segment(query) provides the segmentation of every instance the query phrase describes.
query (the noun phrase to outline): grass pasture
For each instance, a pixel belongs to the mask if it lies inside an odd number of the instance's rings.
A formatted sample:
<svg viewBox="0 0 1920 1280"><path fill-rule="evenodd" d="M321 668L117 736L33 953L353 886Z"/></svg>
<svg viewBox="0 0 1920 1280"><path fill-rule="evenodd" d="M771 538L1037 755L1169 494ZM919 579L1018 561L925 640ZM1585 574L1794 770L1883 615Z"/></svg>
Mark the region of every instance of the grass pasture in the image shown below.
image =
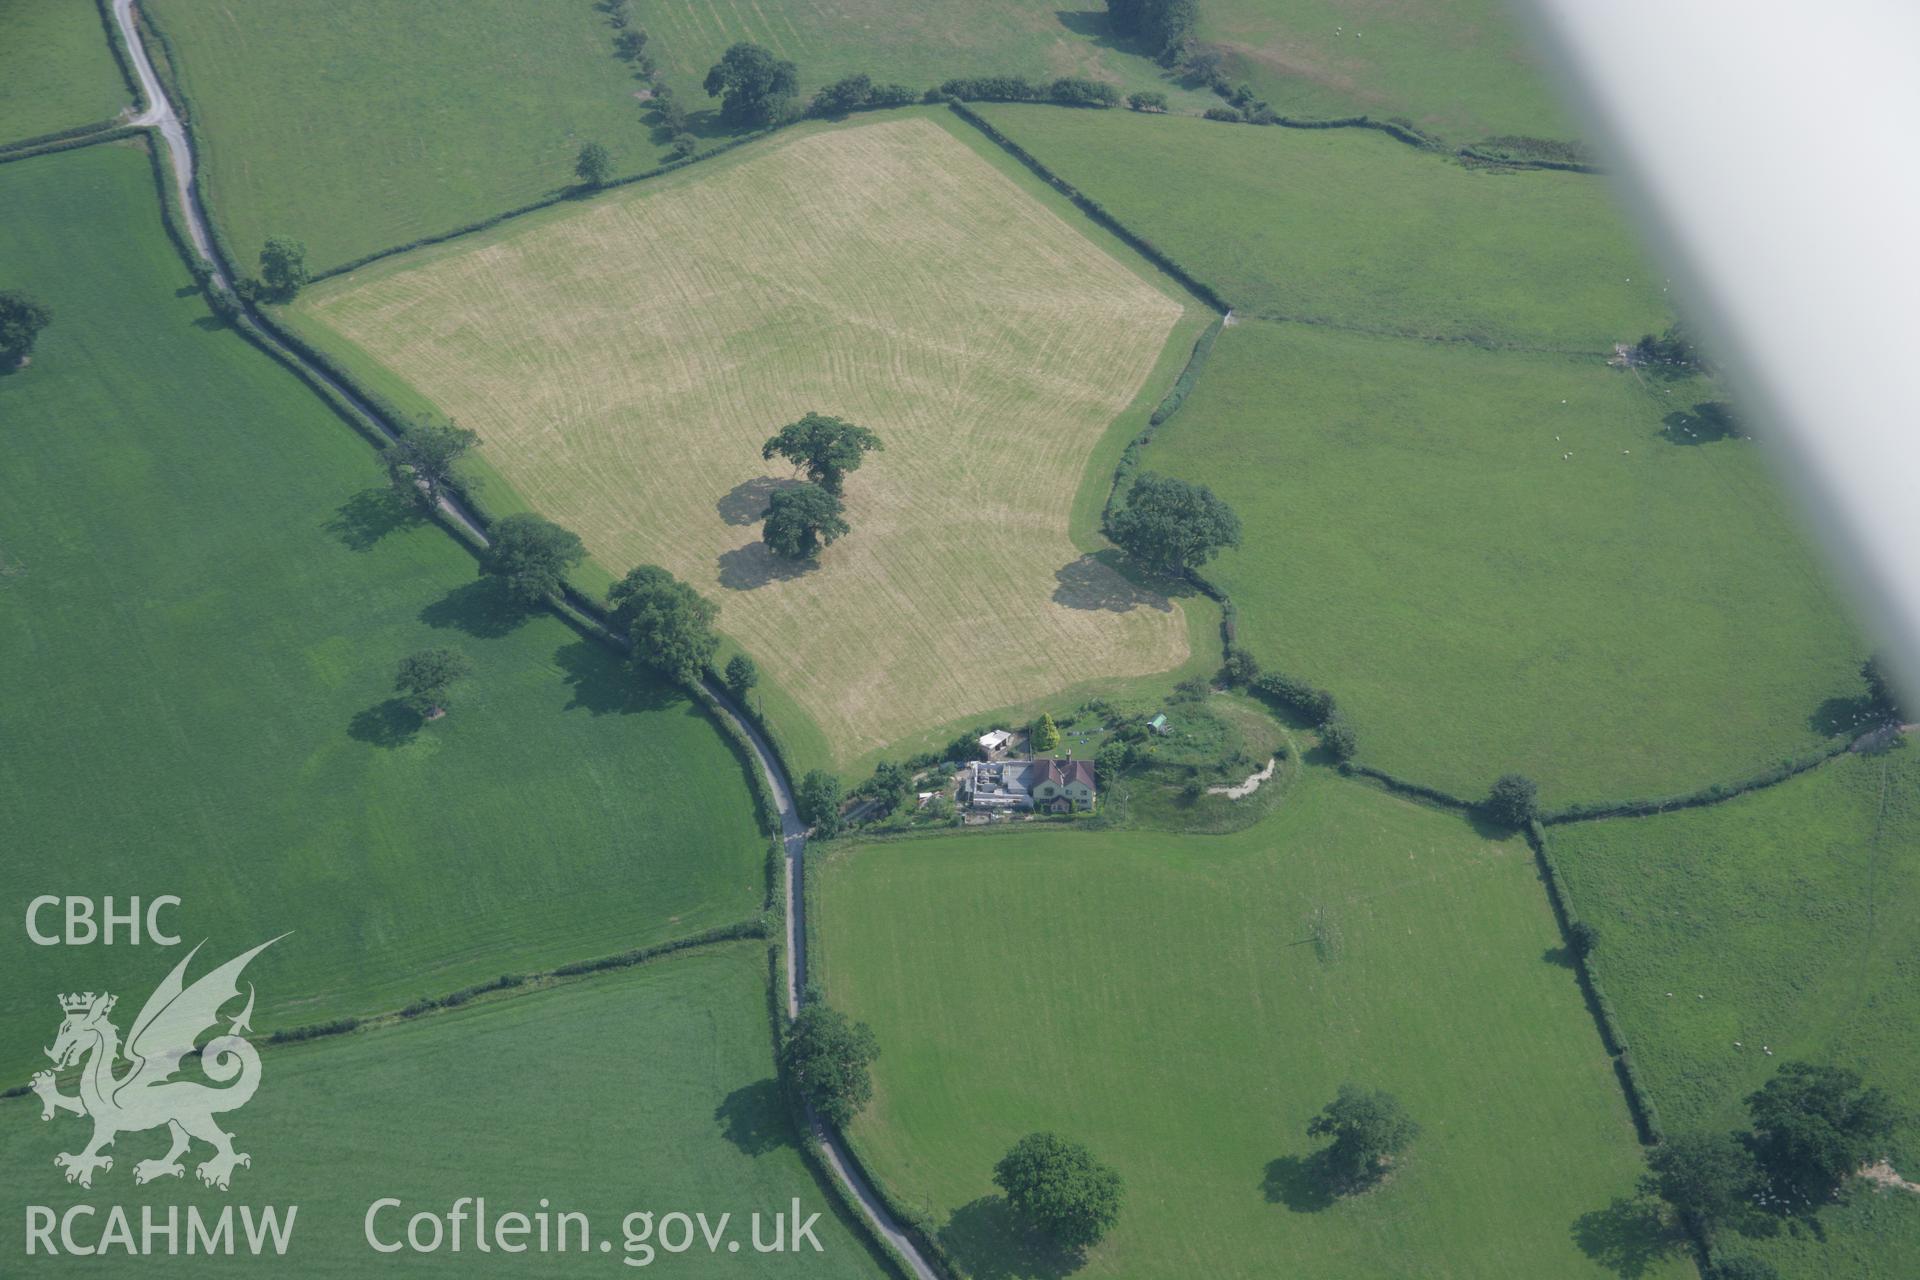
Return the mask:
<svg viewBox="0 0 1920 1280"><path fill-rule="evenodd" d="M1628 1192L1641 1159L1623 1101L1571 973L1553 958L1560 939L1523 841L1486 838L1463 821L1312 769L1261 824L1228 837L1019 829L830 848L811 880L817 978L832 1002L873 1026L881 1045L874 1102L852 1128L865 1160L898 1195L930 1212L946 1245L977 1274L1014 1278L1059 1274L1009 1240L991 1165L1021 1133L1048 1128L1082 1141L1123 1174L1127 1197L1119 1225L1076 1275L1107 1276L1521 1277L1605 1275L1583 1249L1601 1252L1611 1198ZM1377 1193L1329 1205L1301 1166L1317 1146L1304 1126L1346 1079L1396 1092L1425 1130L1418 1146ZM1679 1262L1655 1264L1647 1275L1686 1275Z"/></svg>
<svg viewBox="0 0 1920 1280"><path fill-rule="evenodd" d="M1578 131L1556 94L1519 15L1499 0L1452 0L1440 5L1385 5L1373 0L1210 0L1200 6L1199 42L1223 56L1223 69L1235 84L1248 83L1283 115L1325 119L1366 113L1376 119L1406 118L1456 145L1494 134L1565 139Z"/></svg>
<svg viewBox="0 0 1920 1280"><path fill-rule="evenodd" d="M664 155L634 95L643 87L612 51L612 30L589 0L147 0L179 58L178 73L197 114L207 204L248 271L268 235L290 234L305 241L315 271L531 202L571 183L580 145L595 139L610 149L616 173L634 173L655 166Z"/></svg>
<svg viewBox="0 0 1920 1280"><path fill-rule="evenodd" d="M651 1262L676 1275L865 1278L884 1274L804 1163L773 1076L762 949L739 944L351 1037L265 1052L261 1092L247 1107L222 1119L254 1163L236 1171L230 1193L203 1188L190 1169L207 1151L196 1145L185 1179L134 1186L131 1165L165 1149L165 1131L122 1134L113 1169L97 1175L91 1192L64 1184L51 1156L84 1140L84 1121L66 1114L43 1126L34 1097L0 1102L11 1136L0 1162L0 1185L10 1200L53 1207L105 1201L126 1206L138 1230L140 1205L179 1206L190 1204L211 1215L227 1204L299 1206L291 1247L280 1265L301 1276L471 1275L479 1271L548 1276L625 1273L622 1220L634 1211L727 1213L740 1253L655 1253ZM416 1211L443 1215L463 1196L485 1197L490 1221L509 1211L588 1214L594 1254L548 1252L507 1259L475 1253L470 1216L460 1252L377 1254L363 1238L363 1220L376 1198L401 1199L375 1223L383 1240L399 1239ZM798 1197L823 1249L762 1257L750 1248L750 1214L782 1212ZM257 1275L264 1265L251 1257L164 1256L164 1241L137 1268L155 1275ZM70 1259L24 1259L21 1214L9 1213L0 1229L11 1275L71 1270Z"/></svg>
<svg viewBox="0 0 1920 1280"><path fill-rule="evenodd" d="M1920 753L1910 744L1885 756L1848 756L1789 782L1706 809L1553 828L1549 837L1576 911L1600 931L1594 964L1667 1130L1728 1129L1744 1124L1744 1096L1764 1083L1780 1063L1797 1059L1839 1063L1887 1089L1909 1113L1920 1109L1920 1063L1914 1056L1914 1030L1920 1021L1914 958L1920 953ZM1789 1237L1764 1243L1786 1276L1891 1278L1908 1275L1920 1250L1920 1195L1862 1189L1851 1204L1828 1213L1828 1241ZM1894 1166L1911 1180L1920 1164L1920 1128L1911 1123L1898 1136Z"/></svg>
<svg viewBox="0 0 1920 1280"><path fill-rule="evenodd" d="M816 724L841 762L907 734L1086 680L1163 672L1187 659L1189 630L1180 608L1085 555L1070 518L1092 458L1109 458L1139 412L1170 382L1203 316L1115 257L944 127L945 113L915 112L842 128L803 128L663 179L327 282L297 305L309 328L323 326L482 436L486 459L530 505L580 533L597 560L617 574L636 562L659 562L722 604L720 624ZM876 430L887 444L846 485L851 533L802 573L771 555L760 540L759 515L790 469L759 457L763 439L810 408L845 415Z"/></svg>
<svg viewBox="0 0 1920 1280"><path fill-rule="evenodd" d="M177 931L228 955L291 928L296 933L259 960L263 1030L383 1010L500 975L625 950L753 916L763 899L765 850L740 762L714 726L676 691L627 676L611 656L547 615L515 618L475 578L474 562L442 530L393 515L374 454L295 378L208 317L160 223L149 159L132 145L106 145L0 166L0 278L45 299L56 313L27 370L0 379L0 666L10 673L0 712L0 856L9 918L0 1020L23 1031L0 1052L0 1074L17 1081L54 1006L48 994L121 981L126 949L34 947L19 924L37 894L181 896ZM443 721L418 731L391 702L394 665L406 653L432 645L458 646L477 669Z"/></svg>
<svg viewBox="0 0 1920 1280"><path fill-rule="evenodd" d="M1715 393L1702 385L1652 386L1590 358L1500 352L1250 321L1225 329L1193 394L1145 452L1143 467L1211 484L1246 522L1245 545L1208 566L1238 604L1241 642L1266 664L1333 690L1356 725L1361 761L1474 798L1508 769L1536 777L1546 804L1672 794L1754 773L1848 727L1835 708L1857 693L1861 642L1830 574L1817 559L1755 442L1675 443L1665 417Z"/></svg>
<svg viewBox="0 0 1920 1280"><path fill-rule="evenodd" d="M960 75L1013 74L1040 80L1076 75L1116 84L1124 91L1164 91L1177 107L1199 110L1218 101L1211 93L1185 86L1132 46L1118 42L1109 34L1104 4L1088 2L1076 8L1051 0L970 0L963 4L942 4L929 0L675 0L666 4L638 0L635 19L649 30L666 78L676 91L706 102L700 86L707 70L730 44L744 39L764 46L797 65L803 99L819 87L856 72L923 90Z"/></svg>
<svg viewBox="0 0 1920 1280"><path fill-rule="evenodd" d="M1611 344L1666 325L1672 304L1603 179L1571 173L1474 171L1368 130L1311 131L1226 125L1199 119L1015 105L981 105L975 109L1008 136L1216 289L1243 315L1308 321L1340 327L1513 346L1609 352Z"/></svg>
<svg viewBox="0 0 1920 1280"><path fill-rule="evenodd" d="M91 0L0 0L0 101L0 146L64 129L112 119L132 102L130 93L111 51L98 8Z"/></svg>

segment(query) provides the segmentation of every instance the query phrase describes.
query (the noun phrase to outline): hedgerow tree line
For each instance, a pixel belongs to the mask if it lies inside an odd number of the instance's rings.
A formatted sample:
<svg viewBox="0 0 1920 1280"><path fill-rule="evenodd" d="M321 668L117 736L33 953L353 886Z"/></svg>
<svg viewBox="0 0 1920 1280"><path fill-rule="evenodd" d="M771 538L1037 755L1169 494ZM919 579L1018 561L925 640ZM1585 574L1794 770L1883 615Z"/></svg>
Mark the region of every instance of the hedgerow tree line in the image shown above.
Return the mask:
<svg viewBox="0 0 1920 1280"><path fill-rule="evenodd" d="M1749 1126L1744 1130L1721 1133L1702 1131L1673 1135L1649 1152L1640 1191L1659 1200L1708 1244L1716 1277L1766 1275L1741 1259L1751 1256L1723 1248L1729 1237L1763 1238L1802 1223L1818 1231L1818 1215L1858 1191L1857 1174L1886 1155L1902 1113L1883 1090L1866 1084L1856 1072L1834 1065L1788 1062L1760 1089L1745 1097Z"/></svg>

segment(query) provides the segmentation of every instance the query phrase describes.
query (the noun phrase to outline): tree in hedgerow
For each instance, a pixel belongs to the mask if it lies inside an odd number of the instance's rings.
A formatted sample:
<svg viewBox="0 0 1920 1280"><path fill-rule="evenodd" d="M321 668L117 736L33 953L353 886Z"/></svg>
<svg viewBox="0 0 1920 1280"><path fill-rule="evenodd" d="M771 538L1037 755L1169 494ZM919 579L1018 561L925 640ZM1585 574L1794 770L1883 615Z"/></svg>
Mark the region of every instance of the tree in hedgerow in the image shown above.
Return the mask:
<svg viewBox="0 0 1920 1280"><path fill-rule="evenodd" d="M649 35L644 28L633 27L620 30L614 39L614 46L617 56L628 62L635 62L642 57L649 41Z"/></svg>
<svg viewBox="0 0 1920 1280"><path fill-rule="evenodd" d="M763 444L763 459L768 460L780 455L806 474L812 482L834 495L840 495L847 474L859 468L867 452L884 451L884 444L874 432L840 418L809 411L796 421L783 427Z"/></svg>
<svg viewBox="0 0 1920 1280"><path fill-rule="evenodd" d="M1336 761L1343 763L1351 760L1357 751L1357 734L1343 711L1336 708L1328 714L1319 727L1321 744Z"/></svg>
<svg viewBox="0 0 1920 1280"><path fill-rule="evenodd" d="M845 1015L814 998L808 1001L790 1026L781 1051L781 1065L787 1077L811 1106L836 1126L845 1126L872 1097L870 1065L879 1055L878 1041L865 1023L852 1023Z"/></svg>
<svg viewBox="0 0 1920 1280"><path fill-rule="evenodd" d="M1260 663L1248 650L1233 646L1226 651L1220 675L1221 682L1231 687L1250 688L1261 675Z"/></svg>
<svg viewBox="0 0 1920 1280"><path fill-rule="evenodd" d="M1648 1173L1641 1178L1641 1190L1661 1198L1680 1214L1691 1216L1710 1231L1722 1226L1737 1228L1754 1214L1756 1196L1762 1188L1760 1172L1750 1151L1732 1134L1686 1133L1673 1136L1647 1152Z"/></svg>
<svg viewBox="0 0 1920 1280"><path fill-rule="evenodd" d="M1905 708L1888 666L1888 660L1884 653L1875 653L1862 664L1861 675L1867 685L1869 698L1876 714L1895 720L1905 719Z"/></svg>
<svg viewBox="0 0 1920 1280"><path fill-rule="evenodd" d="M1569 947L1575 957L1584 958L1590 955L1598 944L1599 934L1595 926L1585 921L1574 921L1568 928Z"/></svg>
<svg viewBox="0 0 1920 1280"><path fill-rule="evenodd" d="M864 106L871 96L873 87L871 79L867 74L861 73L845 77L817 91L809 104L808 114L825 117L840 116Z"/></svg>
<svg viewBox="0 0 1920 1280"><path fill-rule="evenodd" d="M877 766L866 790L876 805L874 812L875 817L886 817L899 808L912 793L913 783L912 773L899 763L884 762Z"/></svg>
<svg viewBox="0 0 1920 1280"><path fill-rule="evenodd" d="M691 156L698 148L699 140L693 133L682 130L674 133L671 140L671 153L675 159L683 159Z"/></svg>
<svg viewBox="0 0 1920 1280"><path fill-rule="evenodd" d="M995 1166L993 1181L1003 1190L1013 1214L1066 1249L1082 1250L1096 1245L1117 1222L1124 1188L1119 1173L1095 1159L1085 1146L1048 1132L1035 1132L1020 1139Z"/></svg>
<svg viewBox="0 0 1920 1280"><path fill-rule="evenodd" d="M1146 473L1137 478L1127 496L1125 506L1109 520L1109 535L1131 558L1151 568L1177 577L1203 564L1219 550L1241 545L1241 523L1233 511L1206 486L1197 486L1183 480Z"/></svg>
<svg viewBox="0 0 1920 1280"><path fill-rule="evenodd" d="M838 497L820 485L804 483L774 491L771 496L763 527L763 538L769 549L790 560L813 560L822 548L849 532L851 528L842 517L842 505Z"/></svg>
<svg viewBox="0 0 1920 1280"><path fill-rule="evenodd" d="M26 363L39 334L52 322L52 311L45 305L20 291L0 290L0 373Z"/></svg>
<svg viewBox="0 0 1920 1280"><path fill-rule="evenodd" d="M574 171L581 183L588 188L597 188L605 184L611 172L611 157L606 147L597 142L588 142L581 147L578 153Z"/></svg>
<svg viewBox="0 0 1920 1280"><path fill-rule="evenodd" d="M706 75L703 85L708 97L722 97L722 120L734 127L759 127L780 122L799 86L795 63L778 58L769 50L749 42L738 42L728 48Z"/></svg>
<svg viewBox="0 0 1920 1280"><path fill-rule="evenodd" d="M1141 41L1153 55L1167 61L1178 59L1191 42L1197 19L1197 0L1106 0L1110 27L1118 33Z"/></svg>
<svg viewBox="0 0 1920 1280"><path fill-rule="evenodd" d="M1358 1189L1378 1178L1395 1156L1407 1149L1421 1129L1392 1094L1378 1090L1363 1090L1352 1084L1342 1084L1336 1096L1307 1126L1309 1137L1331 1137L1333 1143L1320 1154L1328 1179L1340 1190Z"/></svg>
<svg viewBox="0 0 1920 1280"><path fill-rule="evenodd" d="M636 566L608 591L608 604L616 619L626 627L632 643L633 661L687 685L698 681L720 643L712 628L720 607L663 568L653 565Z"/></svg>
<svg viewBox="0 0 1920 1280"><path fill-rule="evenodd" d="M744 703L749 692L758 683L759 675L756 664L750 656L744 653L737 653L729 660L724 671L724 683L735 699Z"/></svg>
<svg viewBox="0 0 1920 1280"><path fill-rule="evenodd" d="M259 258L261 280L276 298L282 301L291 299L311 278L306 262L306 248L302 242L285 236L273 236L266 241Z"/></svg>
<svg viewBox="0 0 1920 1280"><path fill-rule="evenodd" d="M395 689L406 706L423 720L436 719L445 712L449 691L454 684L471 674L471 663L465 655L452 648L436 647L419 651L401 660L396 673Z"/></svg>
<svg viewBox="0 0 1920 1280"><path fill-rule="evenodd" d="M1538 816L1537 783L1523 775L1508 773L1496 780L1480 808L1494 820L1516 827L1523 827Z"/></svg>
<svg viewBox="0 0 1920 1280"><path fill-rule="evenodd" d="M1043 711L1030 727L1030 749L1038 754L1054 751L1060 745L1060 733L1050 713Z"/></svg>
<svg viewBox="0 0 1920 1280"><path fill-rule="evenodd" d="M1861 1166L1883 1155L1899 1117L1889 1097L1878 1087L1867 1087L1856 1073L1841 1067L1792 1062L1783 1065L1773 1079L1746 1099L1755 1134L1755 1152L1777 1195L1795 1209L1814 1210L1831 1200Z"/></svg>
<svg viewBox="0 0 1920 1280"><path fill-rule="evenodd" d="M456 427L452 422L423 417L408 422L384 454L393 487L403 498L430 513L437 511L454 477L456 464L480 441L476 432Z"/></svg>
<svg viewBox="0 0 1920 1280"><path fill-rule="evenodd" d="M800 817L820 838L827 838L837 834L841 826L840 808L842 801L841 785L836 775L817 769L808 772L802 779L795 793L795 803Z"/></svg>
<svg viewBox="0 0 1920 1280"><path fill-rule="evenodd" d="M482 571L500 579L513 599L531 606L561 592L567 572L585 558L585 548L576 534L533 513L520 513L501 518L490 529L490 545L482 559Z"/></svg>

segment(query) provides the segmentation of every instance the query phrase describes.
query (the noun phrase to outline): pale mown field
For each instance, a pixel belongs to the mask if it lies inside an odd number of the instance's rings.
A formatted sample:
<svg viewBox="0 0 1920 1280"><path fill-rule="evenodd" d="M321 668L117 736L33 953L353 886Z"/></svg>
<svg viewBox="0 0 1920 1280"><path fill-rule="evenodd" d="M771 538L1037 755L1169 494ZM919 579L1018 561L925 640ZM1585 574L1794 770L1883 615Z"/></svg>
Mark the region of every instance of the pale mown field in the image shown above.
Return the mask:
<svg viewBox="0 0 1920 1280"><path fill-rule="evenodd" d="M462 246L354 273L313 292L302 307L484 437L487 458L534 508L579 532L597 560L617 572L637 562L659 562L722 603L721 623L810 714L844 760L917 728L1030 698L1089 677L1142 675L1179 665L1189 648L1178 606L1139 591L1082 555L1068 536L1069 507L1096 441L1140 391L1183 309L929 119L906 118L794 135L656 184L644 184ZM804 573L772 557L760 542L759 513L790 469L759 457L766 436L811 408L872 426L887 443L846 485L851 533Z"/></svg>

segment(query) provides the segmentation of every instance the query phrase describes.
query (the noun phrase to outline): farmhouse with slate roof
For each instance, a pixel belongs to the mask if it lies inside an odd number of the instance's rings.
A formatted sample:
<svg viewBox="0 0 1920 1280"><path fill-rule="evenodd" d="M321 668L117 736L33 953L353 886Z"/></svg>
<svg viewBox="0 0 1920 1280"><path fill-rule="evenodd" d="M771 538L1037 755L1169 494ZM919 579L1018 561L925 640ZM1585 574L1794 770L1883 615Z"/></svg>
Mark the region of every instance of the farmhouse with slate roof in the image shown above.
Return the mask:
<svg viewBox="0 0 1920 1280"><path fill-rule="evenodd" d="M1096 800L1095 769L1091 761L1047 759L1030 760L977 761L970 764L962 788L963 800L975 809L991 811L1032 810L1054 813L1093 809Z"/></svg>

